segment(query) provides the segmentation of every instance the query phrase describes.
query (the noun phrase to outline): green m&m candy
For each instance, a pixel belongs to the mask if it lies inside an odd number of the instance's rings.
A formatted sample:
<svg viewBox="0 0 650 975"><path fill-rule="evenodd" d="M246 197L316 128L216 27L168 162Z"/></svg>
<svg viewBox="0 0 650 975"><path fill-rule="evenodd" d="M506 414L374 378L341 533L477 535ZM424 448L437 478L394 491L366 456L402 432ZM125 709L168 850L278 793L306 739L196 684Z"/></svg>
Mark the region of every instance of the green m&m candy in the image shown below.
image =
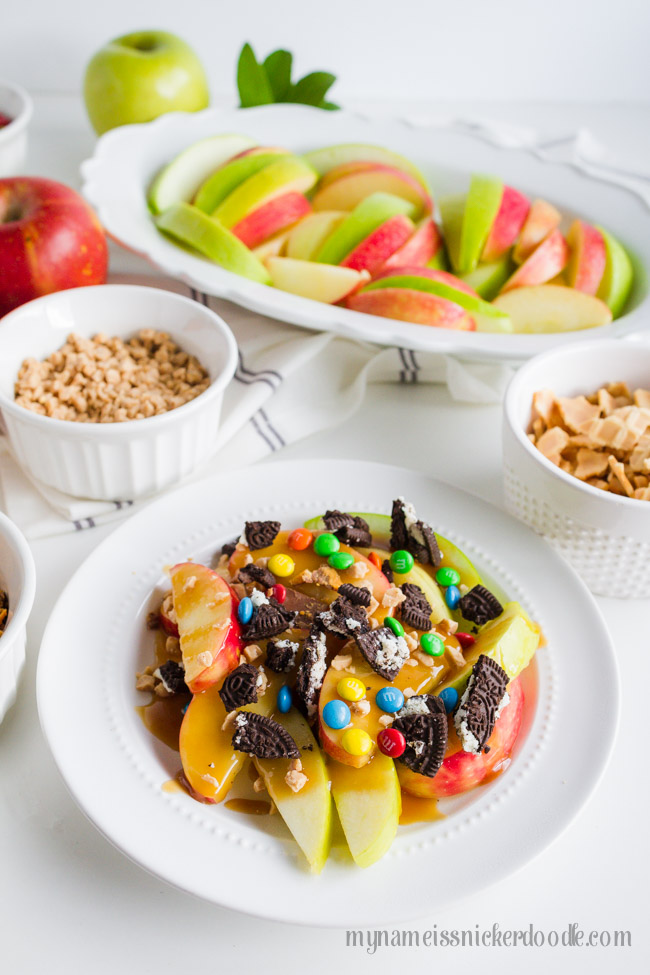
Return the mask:
<svg viewBox="0 0 650 975"><path fill-rule="evenodd" d="M455 569L447 567L441 567L436 573L436 580L440 585L445 587L458 585L460 581L460 575Z"/></svg>
<svg viewBox="0 0 650 975"><path fill-rule="evenodd" d="M336 551L331 554L328 559L328 564L333 568L340 571L348 569L353 565L355 560L353 555L348 552Z"/></svg>
<svg viewBox="0 0 650 975"><path fill-rule="evenodd" d="M400 637L404 636L404 629L402 625L398 620L391 616L387 616L384 620L384 625L390 629L396 637Z"/></svg>
<svg viewBox="0 0 650 975"><path fill-rule="evenodd" d="M340 541L334 534L325 532L319 535L314 539L313 547L316 554L322 557L328 557L340 549Z"/></svg>
<svg viewBox="0 0 650 975"><path fill-rule="evenodd" d="M429 633L423 633L420 639L420 644L424 653L431 656L441 656L444 652L445 647L442 639L437 634Z"/></svg>
<svg viewBox="0 0 650 975"><path fill-rule="evenodd" d="M391 554L389 562L391 569L398 574L405 574L411 571L414 566L414 559L410 552L403 550L396 550Z"/></svg>

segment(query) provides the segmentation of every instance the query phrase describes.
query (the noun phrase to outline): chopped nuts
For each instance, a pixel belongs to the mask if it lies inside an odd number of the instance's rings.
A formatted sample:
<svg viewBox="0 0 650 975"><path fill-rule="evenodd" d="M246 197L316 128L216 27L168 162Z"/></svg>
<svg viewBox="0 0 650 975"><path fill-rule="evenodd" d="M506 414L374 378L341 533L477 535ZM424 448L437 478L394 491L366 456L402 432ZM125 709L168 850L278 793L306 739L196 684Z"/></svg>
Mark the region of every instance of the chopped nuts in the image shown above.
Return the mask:
<svg viewBox="0 0 650 975"><path fill-rule="evenodd" d="M302 772L302 763L300 759L293 759L285 776L285 782L294 793L298 793L306 784L309 778Z"/></svg>
<svg viewBox="0 0 650 975"><path fill-rule="evenodd" d="M371 706L369 701L364 699L364 700L353 702L350 703L350 709L352 713L360 715L366 715L370 712Z"/></svg>
<svg viewBox="0 0 650 975"><path fill-rule="evenodd" d="M262 650L258 645L254 644L250 644L243 648L242 653L248 663L250 663L257 659L262 654Z"/></svg>
<svg viewBox="0 0 650 975"><path fill-rule="evenodd" d="M352 662L352 654L339 654L332 659L331 663L331 667L336 670L340 671L348 669Z"/></svg>
<svg viewBox="0 0 650 975"><path fill-rule="evenodd" d="M399 587L391 586L386 591L382 599L382 606L393 610L406 600L406 595Z"/></svg>

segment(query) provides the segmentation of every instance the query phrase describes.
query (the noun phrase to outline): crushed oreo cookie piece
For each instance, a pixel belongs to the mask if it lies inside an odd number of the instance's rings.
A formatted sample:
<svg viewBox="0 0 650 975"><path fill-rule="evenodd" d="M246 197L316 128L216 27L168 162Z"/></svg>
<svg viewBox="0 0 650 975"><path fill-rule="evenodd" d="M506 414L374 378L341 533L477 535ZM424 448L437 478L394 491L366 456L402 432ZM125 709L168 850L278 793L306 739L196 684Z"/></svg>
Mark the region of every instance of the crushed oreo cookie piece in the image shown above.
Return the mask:
<svg viewBox="0 0 650 975"><path fill-rule="evenodd" d="M157 672L166 690L173 695L183 693L190 693L185 681L185 673L183 665L177 661L169 660L158 668Z"/></svg>
<svg viewBox="0 0 650 975"><path fill-rule="evenodd" d="M258 684L259 672L257 668L251 664L241 664L226 677L219 692L226 711L230 712L247 704L258 702Z"/></svg>
<svg viewBox="0 0 650 975"><path fill-rule="evenodd" d="M272 588L276 582L275 577L271 571L264 567L252 563L240 568L237 575L237 580L245 585L250 585L256 583L266 589Z"/></svg>
<svg viewBox="0 0 650 975"><path fill-rule="evenodd" d="M327 645L325 632L316 625L313 625L304 643L302 656L296 677L295 690L296 705L309 720L313 719L317 710L320 691L322 687L327 667Z"/></svg>
<svg viewBox="0 0 650 975"><path fill-rule="evenodd" d="M416 560L423 564L431 564L436 567L441 563L442 558L433 529L426 523L418 519L414 507L402 498L397 498L393 503L391 517L391 537L390 542L392 550L401 549L407 549Z"/></svg>
<svg viewBox="0 0 650 975"><path fill-rule="evenodd" d="M464 618L480 626L497 617L503 612L503 607L495 595L482 585L476 585L459 600L459 608Z"/></svg>
<svg viewBox="0 0 650 975"><path fill-rule="evenodd" d="M420 695L409 699L406 705L397 715L392 726L403 733L406 741L406 748L399 760L413 771L428 777L434 777L441 767L446 751L448 736L448 722L444 707L437 697L430 695Z"/></svg>
<svg viewBox="0 0 650 975"><path fill-rule="evenodd" d="M253 641L273 637L292 627L296 614L288 611L272 597L258 607L251 621L243 630L243 636L246 641Z"/></svg>
<svg viewBox="0 0 650 975"><path fill-rule="evenodd" d="M328 531L334 533L338 530L346 526L353 526L355 521L354 517L351 514L334 509L326 511L322 519L325 526Z"/></svg>
<svg viewBox="0 0 650 975"><path fill-rule="evenodd" d="M370 626L367 615L362 606L354 603L340 595L326 611L320 614L315 621L317 625L333 635L343 638L347 638L368 630Z"/></svg>
<svg viewBox="0 0 650 975"><path fill-rule="evenodd" d="M431 616L432 608L423 591L416 584L406 583L400 587L406 598L399 608L402 622L409 626L421 631L429 631L432 627Z"/></svg>
<svg viewBox="0 0 650 975"><path fill-rule="evenodd" d="M352 547L367 548L372 545L372 536L369 530L359 525L354 525L350 526L343 526L334 533L341 542ZM361 519L357 519L361 522L366 523Z"/></svg>
<svg viewBox="0 0 650 975"><path fill-rule="evenodd" d="M327 603L305 594L296 589L290 587L286 587L286 597L283 605L284 610L295 613L294 627L302 629L309 629L318 615L327 610Z"/></svg>
<svg viewBox="0 0 650 975"><path fill-rule="evenodd" d="M382 563L381 570L388 581L391 585L394 581L394 576L393 571L390 565L390 561L386 558Z"/></svg>
<svg viewBox="0 0 650 975"><path fill-rule="evenodd" d="M232 745L235 750L253 755L258 758L300 758L300 752L293 738L287 730L277 722L269 717L252 712L240 711L235 719L235 730L232 740Z"/></svg>
<svg viewBox="0 0 650 975"><path fill-rule="evenodd" d="M352 604L368 608L370 605L372 595L369 589L347 583L340 586L338 590L338 595L343 597Z"/></svg>
<svg viewBox="0 0 650 975"><path fill-rule="evenodd" d="M285 639L278 641L268 641L266 649L266 664L269 669L275 673L286 673L294 668L299 647L299 643Z"/></svg>
<svg viewBox="0 0 650 975"><path fill-rule="evenodd" d="M236 549L238 542L238 538L224 544L221 549L221 556L225 555L229 558L233 555Z"/></svg>
<svg viewBox="0 0 650 975"><path fill-rule="evenodd" d="M436 568L442 563L442 554L439 548L435 533L431 527L422 521L418 521L411 530L411 536L413 540L418 546L420 553L418 560L424 564L431 564ZM422 543L418 542L421 535ZM422 549L426 552L426 556L423 554Z"/></svg>
<svg viewBox="0 0 650 975"><path fill-rule="evenodd" d="M510 701L506 690L508 683L508 675L496 661L482 653L476 662L464 693L454 715L454 723L464 751L476 754L483 750L494 729L496 721L502 709Z"/></svg>
<svg viewBox="0 0 650 975"><path fill-rule="evenodd" d="M408 549L409 542L404 503L403 498L398 498L393 501L391 515L391 525L390 546L392 550Z"/></svg>
<svg viewBox="0 0 650 975"><path fill-rule="evenodd" d="M373 670L388 681L393 681L410 655L409 649L404 637L395 635L392 630L387 627L381 627L374 630L370 630L353 636L360 651Z"/></svg>
<svg viewBox="0 0 650 975"><path fill-rule="evenodd" d="M281 528L281 523L277 521L267 521L245 522L245 537L250 550L254 551L268 547L273 543Z"/></svg>

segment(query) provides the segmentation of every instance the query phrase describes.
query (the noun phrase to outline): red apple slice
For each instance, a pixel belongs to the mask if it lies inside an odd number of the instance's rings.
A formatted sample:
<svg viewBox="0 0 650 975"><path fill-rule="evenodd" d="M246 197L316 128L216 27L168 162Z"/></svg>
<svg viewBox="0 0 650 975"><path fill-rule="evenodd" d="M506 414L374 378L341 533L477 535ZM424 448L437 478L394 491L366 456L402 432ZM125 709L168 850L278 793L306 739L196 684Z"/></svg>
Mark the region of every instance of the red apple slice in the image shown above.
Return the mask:
<svg viewBox="0 0 650 975"><path fill-rule="evenodd" d="M179 633L177 619L173 601L173 594L170 590L165 596L161 604L159 615L161 627L167 634L177 638L179 637Z"/></svg>
<svg viewBox="0 0 650 975"><path fill-rule="evenodd" d="M514 244L521 232L530 210L530 204L527 198L518 191L508 186L504 186L500 206L484 247L481 258L481 262L491 262L496 260L508 250Z"/></svg>
<svg viewBox="0 0 650 975"><path fill-rule="evenodd" d="M232 233L250 248L256 247L280 231L295 223L311 211L311 205L305 196L298 192L290 192L274 198L254 210L232 227Z"/></svg>
<svg viewBox="0 0 650 975"><path fill-rule="evenodd" d="M432 219L426 219L417 226L414 232L404 245L390 255L379 270L382 271L406 266L413 267L424 267L439 254L444 247L443 239L439 229Z"/></svg>
<svg viewBox="0 0 650 975"><path fill-rule="evenodd" d="M198 563L186 562L174 566L171 570L172 589L180 639L186 682L193 695L210 687L237 666L242 643L239 624L236 614L237 601L225 580L212 570Z"/></svg>
<svg viewBox="0 0 650 975"><path fill-rule="evenodd" d="M382 288L376 290L357 293L346 299L346 306L352 310L413 323L458 330L476 330L476 322L463 308L453 302L429 293L406 288Z"/></svg>
<svg viewBox="0 0 650 975"><path fill-rule="evenodd" d="M570 256L566 271L566 281L569 286L590 295L596 295L605 271L606 259L606 250L604 237L597 228L576 218L571 226L567 236L567 240L570 250Z"/></svg>
<svg viewBox="0 0 650 975"><path fill-rule="evenodd" d="M520 265L529 257L540 243L560 224L561 215L555 207L543 200L535 200L532 204L518 240L513 251L513 260Z"/></svg>
<svg viewBox="0 0 650 975"><path fill-rule="evenodd" d="M374 281L389 277L422 277L439 282L478 299L480 297L471 287L458 277L444 270L426 267L410 266L392 266L384 270L374 276Z"/></svg>
<svg viewBox="0 0 650 975"><path fill-rule="evenodd" d="M324 176L313 199L314 210L352 210L366 197L376 192L384 192L403 198L416 206L419 214L431 212L433 204L429 195L420 183L411 175L397 168L377 163L360 161L342 165L331 170Z"/></svg>
<svg viewBox="0 0 650 975"><path fill-rule="evenodd" d="M385 221L356 246L341 262L341 266L351 268L359 271L367 270L371 275L380 268L389 257L411 237L414 227L412 221L403 214L398 214Z"/></svg>
<svg viewBox="0 0 650 975"><path fill-rule="evenodd" d="M564 269L569 257L569 250L566 240L560 231L556 229L543 241L505 283L501 290L501 294L518 287L541 285L553 279Z"/></svg>

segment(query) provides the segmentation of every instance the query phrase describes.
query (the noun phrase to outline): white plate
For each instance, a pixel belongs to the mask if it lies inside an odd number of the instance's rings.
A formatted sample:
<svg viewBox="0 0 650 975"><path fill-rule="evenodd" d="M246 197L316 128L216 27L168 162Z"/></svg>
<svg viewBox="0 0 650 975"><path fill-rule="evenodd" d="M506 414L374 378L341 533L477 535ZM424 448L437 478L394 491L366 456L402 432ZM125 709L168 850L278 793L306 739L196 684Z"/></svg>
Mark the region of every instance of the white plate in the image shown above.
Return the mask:
<svg viewBox="0 0 650 975"><path fill-rule="evenodd" d="M145 125L128 126L110 131L99 140L94 157L83 164L84 192L111 236L128 248L142 254L163 271L208 294L228 299L259 313L308 328L329 331L384 345L457 354L468 358L522 361L557 344L598 336L614 336L644 327L648 288L645 268L650 267L650 213L637 196L619 186L590 176L572 166L542 160L529 151L494 145L466 129L415 125L399 120L373 120L348 111L329 112L297 105L274 105L261 108L224 111L212 108L196 114L171 113ZM578 215L607 227L637 255L637 281L629 313L610 326L562 335L498 335L445 330L367 315L303 298L247 280L173 244L157 231L146 205L146 190L156 172L189 144L217 132L248 134L262 144L283 145L297 152L338 143L359 142L380 144L404 154L420 167L430 181L435 198L466 189L469 171L491 172L535 198L541 196L557 204L569 218Z"/></svg>
<svg viewBox="0 0 650 975"><path fill-rule="evenodd" d="M268 465L191 485L145 508L103 542L73 577L55 607L41 646L37 685L40 720L56 762L78 804L111 842L143 867L176 886L218 904L266 918L315 925L355 927L401 921L439 909L510 874L540 852L569 824L595 787L605 767L615 738L619 691L613 646L591 595L564 562L541 540L512 518L468 494L414 472L382 465L335 460ZM332 857L319 878L304 871L297 849L276 815L266 822L161 789L180 766L178 756L149 736L134 708L142 698L134 689L134 673L149 660L152 635L146 631L146 615L156 602L152 591L166 588L163 566L188 557L207 560L222 543L239 533L246 517L275 518L294 525L330 506L348 510L386 511L399 493L414 501L422 517L463 547L487 576L526 606L542 626L549 645L537 654L538 703L526 709L528 726L511 768L494 782L447 804L448 819L401 828L390 852L376 865L363 871L341 857Z"/></svg>

